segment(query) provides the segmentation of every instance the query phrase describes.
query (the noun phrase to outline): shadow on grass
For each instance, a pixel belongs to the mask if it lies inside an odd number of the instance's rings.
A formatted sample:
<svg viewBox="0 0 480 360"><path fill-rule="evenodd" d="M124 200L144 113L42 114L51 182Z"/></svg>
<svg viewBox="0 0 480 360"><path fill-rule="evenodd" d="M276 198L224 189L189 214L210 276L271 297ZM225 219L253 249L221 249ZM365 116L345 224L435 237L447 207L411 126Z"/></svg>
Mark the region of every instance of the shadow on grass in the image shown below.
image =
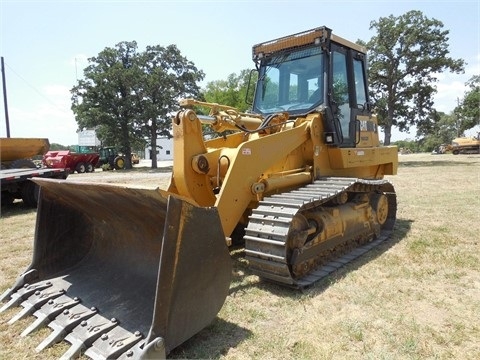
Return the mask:
<svg viewBox="0 0 480 360"><path fill-rule="evenodd" d="M31 207L27 206L22 202L24 201L16 201L10 204L5 204L1 206L0 215L0 217L5 218L6 218L22 214L36 213L36 208Z"/></svg>
<svg viewBox="0 0 480 360"><path fill-rule="evenodd" d="M253 332L230 322L224 320L217 317L210 325L176 348L168 355L168 359L218 359L225 355L229 349L237 346L246 339L250 337Z"/></svg>
<svg viewBox="0 0 480 360"><path fill-rule="evenodd" d="M163 166L156 168L146 167L142 166L140 167L134 167L130 169L116 170L107 170L110 171L114 171L117 173L159 173L172 172L173 168L173 166ZM102 172L102 170L96 169L96 171L101 172Z"/></svg>
<svg viewBox="0 0 480 360"><path fill-rule="evenodd" d="M441 167L446 166L450 167L459 166L476 166L479 164L476 162L452 161L402 161L400 162L399 163L399 167ZM480 158L479 156L479 160L480 162Z"/></svg>
<svg viewBox="0 0 480 360"><path fill-rule="evenodd" d="M356 270L380 256L401 241L410 231L413 220L405 219L397 219L391 237L361 256L308 287L303 289L294 289L267 281L261 279L259 283L254 284L240 285L230 288L230 295L250 287L255 286L279 296L289 297L297 300L300 294L311 296L315 296L321 293L328 288L331 284L340 280L345 277L348 273ZM232 256L234 260L234 268L237 270L242 270L246 276L254 275L248 267L240 252L236 252Z"/></svg>

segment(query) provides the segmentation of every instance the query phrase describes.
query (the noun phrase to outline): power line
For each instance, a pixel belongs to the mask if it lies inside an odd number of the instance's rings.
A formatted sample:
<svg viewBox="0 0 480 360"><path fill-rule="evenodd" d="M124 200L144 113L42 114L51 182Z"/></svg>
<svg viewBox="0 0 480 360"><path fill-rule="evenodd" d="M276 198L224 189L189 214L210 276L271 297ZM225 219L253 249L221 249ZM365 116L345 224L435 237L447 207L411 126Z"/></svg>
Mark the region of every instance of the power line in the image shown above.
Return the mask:
<svg viewBox="0 0 480 360"><path fill-rule="evenodd" d="M23 77L19 74L7 63L5 63L6 67L9 67L7 68L20 79L29 87L34 91L40 96L47 101L53 106L59 110L63 111L66 109L61 108L50 99L43 94L38 90Z"/></svg>

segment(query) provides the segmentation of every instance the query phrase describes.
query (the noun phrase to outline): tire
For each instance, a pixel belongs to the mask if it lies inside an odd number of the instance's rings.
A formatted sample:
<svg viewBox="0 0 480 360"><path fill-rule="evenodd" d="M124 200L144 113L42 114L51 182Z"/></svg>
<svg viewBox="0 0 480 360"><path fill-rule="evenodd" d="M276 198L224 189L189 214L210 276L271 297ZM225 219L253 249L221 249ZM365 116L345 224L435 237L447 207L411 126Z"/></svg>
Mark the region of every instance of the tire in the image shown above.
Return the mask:
<svg viewBox="0 0 480 360"><path fill-rule="evenodd" d="M114 160L114 166L115 170L121 170L125 168L125 160L123 156L117 156Z"/></svg>
<svg viewBox="0 0 480 360"><path fill-rule="evenodd" d="M458 155L460 152L460 150L456 149L452 151L453 156L454 155Z"/></svg>
<svg viewBox="0 0 480 360"><path fill-rule="evenodd" d="M33 161L28 159L17 159L19 160L15 160L10 164L10 168L12 169L29 168L37 168L37 167Z"/></svg>
<svg viewBox="0 0 480 360"><path fill-rule="evenodd" d="M94 165L93 167L92 163L86 163L85 168L86 166L86 172L89 173L94 171Z"/></svg>
<svg viewBox="0 0 480 360"><path fill-rule="evenodd" d="M75 169L79 174L81 173L85 173L86 171L86 167L85 163L81 162L77 164Z"/></svg>
<svg viewBox="0 0 480 360"><path fill-rule="evenodd" d="M21 189L21 197L25 205L29 207L37 207L39 191L39 187L38 185L31 181L25 181Z"/></svg>

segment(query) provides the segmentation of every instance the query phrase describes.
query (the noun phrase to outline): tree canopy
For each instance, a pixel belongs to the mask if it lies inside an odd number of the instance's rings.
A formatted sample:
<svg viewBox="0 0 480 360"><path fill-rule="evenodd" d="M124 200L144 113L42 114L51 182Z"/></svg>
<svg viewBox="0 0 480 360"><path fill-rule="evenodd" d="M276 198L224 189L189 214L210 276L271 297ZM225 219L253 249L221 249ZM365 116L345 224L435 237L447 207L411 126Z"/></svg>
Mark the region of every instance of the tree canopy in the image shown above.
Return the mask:
<svg viewBox="0 0 480 360"><path fill-rule="evenodd" d="M241 112L245 112L250 106L246 103L246 99L250 75L250 70L244 68L238 75L235 73L231 73L226 80L218 80L207 83L206 88L202 91L202 95L205 101L235 107ZM256 78L251 80L253 81L257 79ZM250 85L254 87L254 84Z"/></svg>
<svg viewBox="0 0 480 360"><path fill-rule="evenodd" d="M170 136L171 114L178 109L178 100L183 97L197 96L199 89L197 83L203 79L204 73L196 68L194 64L183 56L175 45L163 46L148 46L145 51L139 53L136 41L118 43L114 48L107 47L96 56L89 59L89 64L84 70L84 76L72 90L72 106L79 128L96 128L98 137L107 145L115 145L126 153L130 154L132 144L146 142L152 146L152 167L156 168L156 141L158 136ZM130 156L126 156L127 167L131 167Z"/></svg>
<svg viewBox="0 0 480 360"><path fill-rule="evenodd" d="M436 92L437 74L447 70L458 73L463 72L464 66L464 60L449 58L448 39L449 30L443 30L443 24L440 20L426 18L421 11L412 10L398 17L393 16L383 17L376 21L371 22L370 29L375 29L376 33L367 44L370 68L369 73L369 78L372 97L375 102L380 124L384 129L385 137L384 141L385 145L390 144L392 126L396 126L401 130L408 130L410 126L419 124L424 121L429 121L433 107L433 96Z"/></svg>
<svg viewBox="0 0 480 360"><path fill-rule="evenodd" d="M459 121L458 126L458 131L460 135L465 131L474 127L480 124L480 75L475 75L465 84L470 88L464 95L464 97L458 107L455 108L454 112L458 117Z"/></svg>
<svg viewBox="0 0 480 360"><path fill-rule="evenodd" d="M431 121L425 122L419 127L417 129L417 135L422 137L421 138L422 149L429 152L433 150L438 146L442 144L450 144L453 139L457 136L457 120L455 114L447 114L440 112L431 112Z"/></svg>

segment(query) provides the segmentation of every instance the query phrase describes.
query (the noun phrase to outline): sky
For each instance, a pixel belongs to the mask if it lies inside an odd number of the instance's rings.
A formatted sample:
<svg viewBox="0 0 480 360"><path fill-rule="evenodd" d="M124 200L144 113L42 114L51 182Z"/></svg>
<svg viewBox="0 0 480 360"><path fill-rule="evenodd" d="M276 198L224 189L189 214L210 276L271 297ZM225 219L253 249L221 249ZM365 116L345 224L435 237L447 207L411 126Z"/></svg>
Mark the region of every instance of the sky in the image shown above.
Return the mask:
<svg viewBox="0 0 480 360"><path fill-rule="evenodd" d="M321 26L327 26L337 35L353 41L360 39L367 41L376 34L370 29L370 23L391 15L400 16L411 10L421 10L426 17L440 20L449 32L448 44L451 58L464 59L467 64L464 74L441 73L437 85L438 93L435 97L435 108L449 114L466 93L465 83L474 75L480 75L480 0L449 1L439 0L399 0L395 1L363 0L337 1L267 0L209 0L205 1L185 0L166 1L158 0L74 1L68 0L44 1L0 0L0 56L4 57L6 87L10 132L11 137L46 137L53 143L68 145L78 144L77 126L71 107L70 91L83 74L83 70L88 64L88 58L96 56L104 49L123 41L137 41L139 51L143 51L146 46L175 44L183 55L206 74L202 87L211 81L225 79L230 74L254 67L251 58L252 45ZM6 137L6 125L3 99L0 106L0 137ZM416 134L394 131L392 140L414 139Z"/></svg>

